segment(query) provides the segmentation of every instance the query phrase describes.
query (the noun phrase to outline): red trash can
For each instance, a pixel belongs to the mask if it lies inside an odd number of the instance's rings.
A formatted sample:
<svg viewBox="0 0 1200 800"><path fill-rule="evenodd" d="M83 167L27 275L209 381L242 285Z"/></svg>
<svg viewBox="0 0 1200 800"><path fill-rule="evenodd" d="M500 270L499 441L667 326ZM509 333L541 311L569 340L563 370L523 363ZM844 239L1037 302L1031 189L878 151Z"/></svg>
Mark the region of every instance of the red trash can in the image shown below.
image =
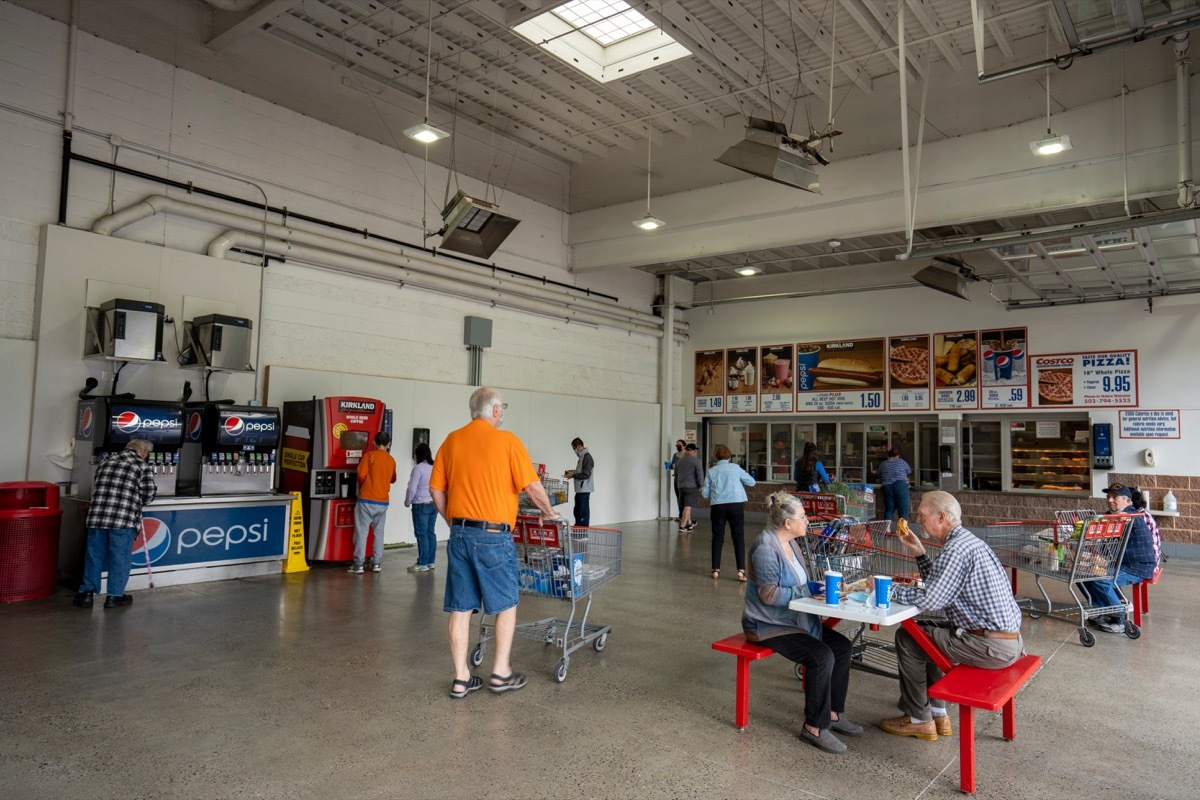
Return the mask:
<svg viewBox="0 0 1200 800"><path fill-rule="evenodd" d="M55 593L61 516L58 485L44 482L0 482L0 603L36 599L49 596Z"/></svg>

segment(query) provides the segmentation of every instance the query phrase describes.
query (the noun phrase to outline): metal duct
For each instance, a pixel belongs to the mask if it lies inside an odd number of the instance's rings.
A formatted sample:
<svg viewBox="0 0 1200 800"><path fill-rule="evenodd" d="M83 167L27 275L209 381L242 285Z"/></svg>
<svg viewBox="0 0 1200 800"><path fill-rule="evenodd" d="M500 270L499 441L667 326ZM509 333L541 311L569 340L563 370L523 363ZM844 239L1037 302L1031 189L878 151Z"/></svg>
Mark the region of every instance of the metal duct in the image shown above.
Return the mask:
<svg viewBox="0 0 1200 800"><path fill-rule="evenodd" d="M474 285L511 293L518 296L578 309L622 322L630 322L661 330L664 321L656 315L572 294L555 288L507 278L433 258L422 251L394 251L293 228L194 203L160 195L152 195L139 202L95 221L91 228L92 232L104 235L111 235L126 226L159 213L173 213L240 231L265 233L275 238L371 259L403 259L409 268L438 275L452 274ZM676 334L686 333L689 324L677 319L674 324Z"/></svg>

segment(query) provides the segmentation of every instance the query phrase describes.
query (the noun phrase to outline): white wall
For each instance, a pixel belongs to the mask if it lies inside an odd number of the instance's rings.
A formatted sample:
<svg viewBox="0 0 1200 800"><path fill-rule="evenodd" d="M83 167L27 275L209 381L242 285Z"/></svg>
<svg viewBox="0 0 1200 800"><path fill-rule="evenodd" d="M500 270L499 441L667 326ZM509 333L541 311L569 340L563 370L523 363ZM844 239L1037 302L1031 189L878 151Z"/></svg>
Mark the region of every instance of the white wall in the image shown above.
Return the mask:
<svg viewBox="0 0 1200 800"><path fill-rule="evenodd" d="M535 391L505 390L505 429L514 432L525 445L533 462L546 464L548 476L561 476L563 471L574 468L576 461L570 443L576 436L584 440L596 461L595 488L591 498L591 519L594 526L657 517L657 496L661 457L658 442L645 431L657 430L659 410L656 404L580 398ZM391 451L397 462L398 482L393 488L385 538L387 542L415 542L411 516L403 506L405 487L413 464L410 451L412 428L429 428L435 455L447 434L469 422L468 400L474 386L281 367L270 368L267 402L280 407L287 400L302 400L317 396L353 395L381 399L393 412L394 443ZM440 540L449 536L444 521L438 519L437 532ZM570 517L571 505L558 506L559 512Z"/></svg>
<svg viewBox="0 0 1200 800"><path fill-rule="evenodd" d="M1181 410L1181 440L1120 440L1117 409L1092 409L1093 421L1114 423L1115 471L1177 475L1200 475L1200 464L1194 456L1200 444L1200 371L1195 342L1200 342L1200 294L1155 299L1152 313L1144 300L1077 305L1008 312L988 296L984 288L976 285L968 302L920 288L716 306L711 316L703 307L687 313L692 335L683 363L693 364L695 350L789 342L817 341L1023 326L1029 329L1029 354L1138 349L1139 408ZM1150 468L1140 463L1140 452L1151 445L1158 452L1156 467ZM694 386L684 385L685 407L693 409ZM891 415L931 415L935 412L887 412ZM1024 417L1052 412L1028 410L1014 413ZM998 412L964 412L996 417ZM1081 408L1056 413L1089 413Z"/></svg>
<svg viewBox="0 0 1200 800"><path fill-rule="evenodd" d="M32 408L32 395L28 388L33 384L36 346L32 341L0 338L0 373L4 378L0 383L0 409L4 409L4 417L9 424L9 431L0 441L0 482L25 480L29 449L29 424Z"/></svg>

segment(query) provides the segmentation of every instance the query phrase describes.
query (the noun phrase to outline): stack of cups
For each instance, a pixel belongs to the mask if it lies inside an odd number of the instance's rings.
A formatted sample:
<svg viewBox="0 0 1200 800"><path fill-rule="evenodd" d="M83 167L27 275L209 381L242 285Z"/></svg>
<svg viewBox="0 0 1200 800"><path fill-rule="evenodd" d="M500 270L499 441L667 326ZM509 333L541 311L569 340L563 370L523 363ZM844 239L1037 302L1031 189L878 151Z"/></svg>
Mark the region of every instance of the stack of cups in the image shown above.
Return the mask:
<svg viewBox="0 0 1200 800"><path fill-rule="evenodd" d="M882 609L886 609L890 608L890 591L892 582L892 578L888 576L877 575L873 577L875 590L875 607Z"/></svg>
<svg viewBox="0 0 1200 800"><path fill-rule="evenodd" d="M825 602L829 605L838 605L840 601L841 588L842 584L842 573L835 571L825 571Z"/></svg>

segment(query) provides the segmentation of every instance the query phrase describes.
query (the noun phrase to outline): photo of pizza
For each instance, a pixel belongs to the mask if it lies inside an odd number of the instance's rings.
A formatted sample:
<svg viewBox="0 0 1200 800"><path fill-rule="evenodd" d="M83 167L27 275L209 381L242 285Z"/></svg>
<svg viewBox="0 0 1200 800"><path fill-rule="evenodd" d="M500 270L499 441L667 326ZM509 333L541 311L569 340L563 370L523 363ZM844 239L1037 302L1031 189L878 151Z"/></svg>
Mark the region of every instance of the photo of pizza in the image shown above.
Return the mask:
<svg viewBox="0 0 1200 800"><path fill-rule="evenodd" d="M892 348L890 352L890 374L895 381L901 384L913 386L922 386L928 384L929 368L929 355L927 349L903 345Z"/></svg>
<svg viewBox="0 0 1200 800"><path fill-rule="evenodd" d="M1072 371L1068 370L1056 371L1047 370L1040 373L1038 383L1039 396L1044 403L1071 404L1073 400L1073 380Z"/></svg>

